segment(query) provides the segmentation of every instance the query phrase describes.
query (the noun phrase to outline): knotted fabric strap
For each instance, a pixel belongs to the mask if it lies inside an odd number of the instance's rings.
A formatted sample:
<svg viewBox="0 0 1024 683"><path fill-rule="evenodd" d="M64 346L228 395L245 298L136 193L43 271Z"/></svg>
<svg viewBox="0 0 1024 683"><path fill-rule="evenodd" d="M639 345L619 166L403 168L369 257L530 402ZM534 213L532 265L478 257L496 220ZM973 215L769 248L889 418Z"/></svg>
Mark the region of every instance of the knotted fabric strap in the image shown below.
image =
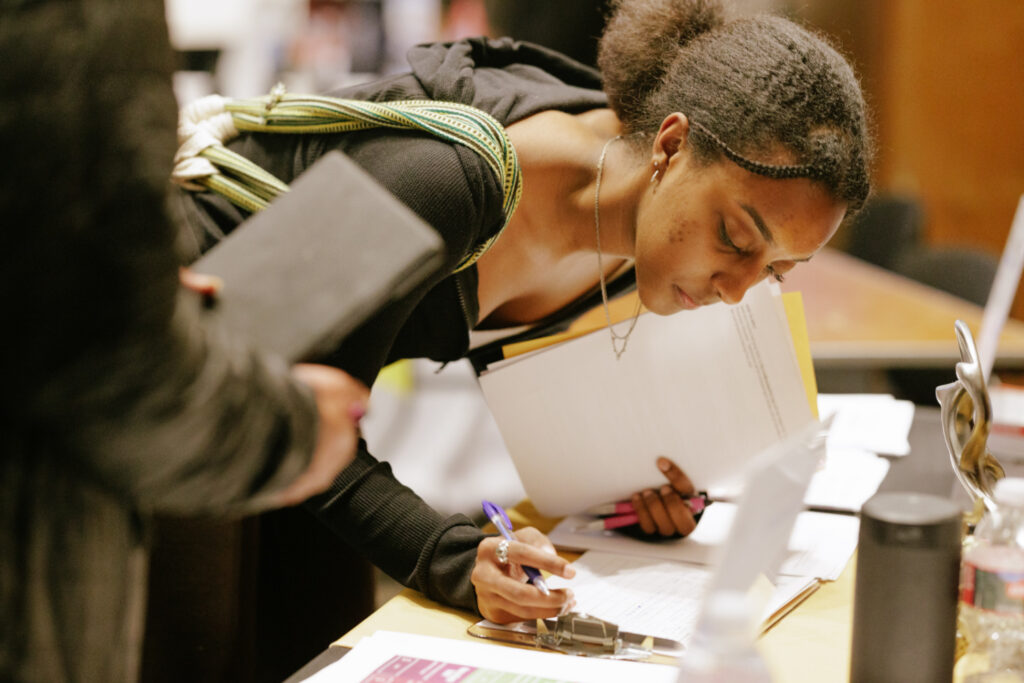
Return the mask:
<svg viewBox="0 0 1024 683"><path fill-rule="evenodd" d="M481 155L495 173L503 188L504 230L518 204L522 190L522 177L516 153L502 126L486 112L458 103L424 100L412 100L383 103L315 96L286 94L279 85L268 96L243 100L231 100L215 95L199 99L182 110L178 129L179 146L171 179L191 191L208 190L220 195L244 210L256 212L290 188L274 176L244 157L226 148L223 144L243 131L274 133L334 133L383 127L426 131L444 140L464 145ZM477 247L455 268L460 271L475 262L500 235L500 231Z"/></svg>

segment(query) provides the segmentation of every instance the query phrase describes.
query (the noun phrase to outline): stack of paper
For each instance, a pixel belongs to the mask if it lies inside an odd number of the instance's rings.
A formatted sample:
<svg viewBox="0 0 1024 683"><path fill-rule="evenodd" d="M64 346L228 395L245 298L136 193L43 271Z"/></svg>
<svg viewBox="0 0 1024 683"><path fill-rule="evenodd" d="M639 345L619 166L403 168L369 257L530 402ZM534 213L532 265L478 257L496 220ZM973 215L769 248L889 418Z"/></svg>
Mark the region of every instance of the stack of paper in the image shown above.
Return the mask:
<svg viewBox="0 0 1024 683"><path fill-rule="evenodd" d="M854 449L892 456L905 456L911 451L908 437L914 415L914 404L907 400L899 400L888 394L819 394L817 398L818 410L822 418L835 414L827 445L835 449Z"/></svg>
<svg viewBox="0 0 1024 683"><path fill-rule="evenodd" d="M623 555L669 560L707 567L712 564L720 547L725 543L736 509L734 503L716 502L708 507L695 531L689 537L650 541L634 538L612 531L576 530L579 526L591 519L586 516L568 516L548 536L557 547L574 551L597 550ZM842 571L857 546L858 520L855 516L806 511L799 514L784 557L779 565L778 574L786 576L804 576L825 580L835 580Z"/></svg>
<svg viewBox="0 0 1024 683"><path fill-rule="evenodd" d="M595 504L622 499L633 492L665 482L655 463L660 454L671 458L685 470L696 486L717 496L736 491L743 467L754 455L807 423L813 417L794 349L788 321L776 288L766 282L748 291L741 305L718 304L672 316L640 315L626 351L617 361L605 329L503 362L480 376L482 390L530 499L544 516L558 516L580 512Z"/></svg>
<svg viewBox="0 0 1024 683"><path fill-rule="evenodd" d="M682 563L650 556L589 551L573 564L577 574L571 582L553 576L547 581L551 588L571 588L577 603L575 610L595 615L618 625L621 630L674 640L685 646L691 639L712 574L707 567ZM767 591L761 621L765 628L786 612L786 608L817 588L818 581L810 577L794 577L784 576L769 584L766 578L759 589Z"/></svg>
<svg viewBox="0 0 1024 683"><path fill-rule="evenodd" d="M810 509L858 513L864 502L875 493L888 472L890 464L889 457L901 457L910 453L909 434L914 415L914 403L904 400L898 400L887 394L820 394L817 398L819 414L824 418L834 416L828 439L826 459L812 481L805 497L805 503Z"/></svg>

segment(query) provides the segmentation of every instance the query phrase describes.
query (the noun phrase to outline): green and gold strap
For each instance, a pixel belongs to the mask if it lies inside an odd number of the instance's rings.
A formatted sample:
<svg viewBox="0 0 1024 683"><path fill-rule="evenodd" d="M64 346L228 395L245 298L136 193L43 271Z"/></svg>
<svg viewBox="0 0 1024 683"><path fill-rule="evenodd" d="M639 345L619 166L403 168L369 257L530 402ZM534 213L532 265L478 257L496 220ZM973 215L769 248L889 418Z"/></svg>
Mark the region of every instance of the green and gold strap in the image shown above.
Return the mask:
<svg viewBox="0 0 1024 683"><path fill-rule="evenodd" d="M226 148L223 144L243 131L303 134L334 133L382 127L425 131L442 139L469 147L485 160L501 183L503 192L504 229L517 207L522 191L522 178L516 152L502 126L490 115L473 107L457 103L426 100L412 100L383 103L316 96L287 94L278 86L268 96L244 100L229 100L216 95L201 99L182 110L179 126L179 149L171 179L189 189L213 191L244 210L255 212L265 208L271 200L289 190L287 185L248 159ZM472 265L500 235L502 230L478 246L455 269L460 270Z"/></svg>

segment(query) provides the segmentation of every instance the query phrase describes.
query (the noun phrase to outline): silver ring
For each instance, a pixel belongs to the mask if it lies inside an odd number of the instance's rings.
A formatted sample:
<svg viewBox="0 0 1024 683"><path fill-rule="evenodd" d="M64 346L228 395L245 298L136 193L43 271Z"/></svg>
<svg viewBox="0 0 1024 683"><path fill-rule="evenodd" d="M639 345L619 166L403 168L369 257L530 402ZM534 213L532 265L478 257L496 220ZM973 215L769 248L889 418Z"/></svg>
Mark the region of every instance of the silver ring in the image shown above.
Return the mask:
<svg viewBox="0 0 1024 683"><path fill-rule="evenodd" d="M499 543L496 549L496 557L499 564L506 565L509 563L509 541L506 539L502 539Z"/></svg>

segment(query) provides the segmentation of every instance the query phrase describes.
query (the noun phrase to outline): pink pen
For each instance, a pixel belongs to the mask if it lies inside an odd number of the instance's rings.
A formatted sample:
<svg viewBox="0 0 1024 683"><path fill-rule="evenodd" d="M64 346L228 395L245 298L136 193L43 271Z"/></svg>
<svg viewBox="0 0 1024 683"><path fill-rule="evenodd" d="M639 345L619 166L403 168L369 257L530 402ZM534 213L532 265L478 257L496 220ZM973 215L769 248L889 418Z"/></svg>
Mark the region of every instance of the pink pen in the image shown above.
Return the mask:
<svg viewBox="0 0 1024 683"><path fill-rule="evenodd" d="M701 494L695 496L684 498L684 501L690 509L692 514L696 515L704 510L710 502L705 494Z"/></svg>
<svg viewBox="0 0 1024 683"><path fill-rule="evenodd" d="M628 501L620 501L622 502L609 503L593 507L587 510L586 514L597 516L604 516L628 514L633 513L634 509L632 503Z"/></svg>
<svg viewBox="0 0 1024 683"><path fill-rule="evenodd" d="M628 501L622 501L611 503L595 506L587 510L586 514L601 517L632 514L634 510L632 503ZM697 514L701 512L712 502L708 497L706 493L702 492L692 496L682 498L690 509L692 514Z"/></svg>
<svg viewBox="0 0 1024 683"><path fill-rule="evenodd" d="M634 525L638 523L639 518L635 513L625 514L601 518L575 527L574 531L592 531L611 530Z"/></svg>

